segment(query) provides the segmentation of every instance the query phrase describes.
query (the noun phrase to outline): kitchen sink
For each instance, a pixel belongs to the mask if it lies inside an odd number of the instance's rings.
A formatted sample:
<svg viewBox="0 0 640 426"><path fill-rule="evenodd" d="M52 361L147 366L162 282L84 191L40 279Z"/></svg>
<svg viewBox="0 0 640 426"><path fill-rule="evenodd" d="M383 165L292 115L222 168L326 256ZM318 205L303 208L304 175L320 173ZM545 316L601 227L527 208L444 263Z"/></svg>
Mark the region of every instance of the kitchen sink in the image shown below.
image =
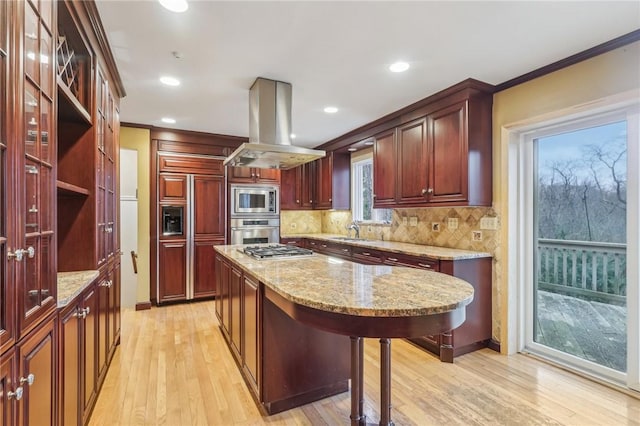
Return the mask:
<svg viewBox="0 0 640 426"><path fill-rule="evenodd" d="M364 241L367 239L363 238L347 237L332 237L330 238L334 240L347 241Z"/></svg>

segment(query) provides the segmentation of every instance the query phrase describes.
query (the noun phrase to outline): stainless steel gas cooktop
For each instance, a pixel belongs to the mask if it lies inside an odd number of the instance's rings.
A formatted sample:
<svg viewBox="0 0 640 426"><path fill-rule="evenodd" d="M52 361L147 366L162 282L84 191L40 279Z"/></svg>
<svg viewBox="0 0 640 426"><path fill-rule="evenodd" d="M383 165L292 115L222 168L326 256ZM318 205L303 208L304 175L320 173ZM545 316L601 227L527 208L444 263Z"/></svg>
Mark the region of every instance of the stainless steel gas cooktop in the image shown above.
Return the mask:
<svg viewBox="0 0 640 426"><path fill-rule="evenodd" d="M315 253L311 250L294 246L275 244L277 245L247 246L243 248L239 248L238 250L257 259L287 258L304 257L311 256Z"/></svg>

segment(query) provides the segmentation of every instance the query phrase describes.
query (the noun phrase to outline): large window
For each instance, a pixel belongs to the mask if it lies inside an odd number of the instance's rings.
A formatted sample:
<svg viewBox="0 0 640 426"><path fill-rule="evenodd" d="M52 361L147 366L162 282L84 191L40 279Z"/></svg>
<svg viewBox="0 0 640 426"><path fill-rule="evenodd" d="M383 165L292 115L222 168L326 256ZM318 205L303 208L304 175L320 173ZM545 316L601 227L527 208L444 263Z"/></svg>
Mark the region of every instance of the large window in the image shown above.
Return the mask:
<svg viewBox="0 0 640 426"><path fill-rule="evenodd" d="M391 223L392 209L373 209L373 166L372 153L366 156L357 160L352 163L352 178L353 186L352 190L353 198L353 207L352 212L354 221L361 221L387 223Z"/></svg>

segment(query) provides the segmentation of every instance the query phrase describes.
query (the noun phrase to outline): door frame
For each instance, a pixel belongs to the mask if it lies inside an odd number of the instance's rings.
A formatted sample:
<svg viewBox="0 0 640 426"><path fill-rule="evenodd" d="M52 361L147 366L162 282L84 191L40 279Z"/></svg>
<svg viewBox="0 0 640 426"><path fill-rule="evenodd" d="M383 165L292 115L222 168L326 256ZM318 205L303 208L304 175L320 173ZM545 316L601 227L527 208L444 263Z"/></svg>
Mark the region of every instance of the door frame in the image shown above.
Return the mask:
<svg viewBox="0 0 640 426"><path fill-rule="evenodd" d="M640 100L635 90L536 117L501 128L503 140L508 140L508 205L507 220L508 238L507 257L508 279L506 299L507 303L505 316L507 323L516 325L507 329L507 354L526 351L527 339L527 318L531 318L531 307L526 304L526 294L532 290L533 272L533 226L533 196L528 189L533 187L533 174L529 168L533 162L533 145L526 142L527 137L536 130L561 128L564 123L618 112L627 115L628 140L639 141L640 131ZM636 262L627 262L627 374L620 373L620 377L603 376L597 368L583 370L567 364L565 359L553 359L557 363L595 378L640 391L640 281L640 265ZM627 143L627 181L631 182L627 191L627 259L640 259L640 171L637 166L640 162L640 148L638 144Z"/></svg>

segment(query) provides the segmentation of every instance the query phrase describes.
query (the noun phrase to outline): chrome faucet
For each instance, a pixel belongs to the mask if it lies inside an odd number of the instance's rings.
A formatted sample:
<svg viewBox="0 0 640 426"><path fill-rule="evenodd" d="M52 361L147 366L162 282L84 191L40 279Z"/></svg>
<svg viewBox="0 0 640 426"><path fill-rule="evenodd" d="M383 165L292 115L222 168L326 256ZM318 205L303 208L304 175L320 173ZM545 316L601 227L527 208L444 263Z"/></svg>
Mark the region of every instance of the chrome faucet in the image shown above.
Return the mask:
<svg viewBox="0 0 640 426"><path fill-rule="evenodd" d="M348 237L350 237L350 231L353 229L355 232L355 238L359 238L359 231L360 229L358 224L354 221L351 224L347 225L346 230L347 228L348 233Z"/></svg>

